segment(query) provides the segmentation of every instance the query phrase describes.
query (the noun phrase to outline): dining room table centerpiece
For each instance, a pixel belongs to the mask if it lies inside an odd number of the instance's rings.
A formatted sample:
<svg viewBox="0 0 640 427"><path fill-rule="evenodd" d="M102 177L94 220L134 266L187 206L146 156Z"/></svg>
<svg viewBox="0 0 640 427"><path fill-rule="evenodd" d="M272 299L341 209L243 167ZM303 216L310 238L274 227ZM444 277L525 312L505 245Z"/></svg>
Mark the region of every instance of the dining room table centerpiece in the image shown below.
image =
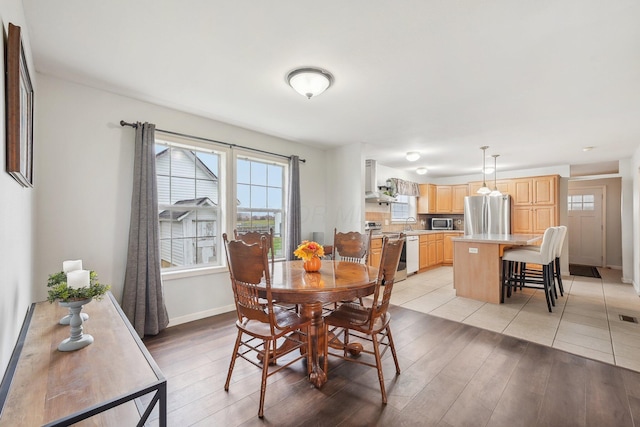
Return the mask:
<svg viewBox="0 0 640 427"><path fill-rule="evenodd" d="M75 351L92 343L94 339L91 335L83 334L82 322L88 319L87 313L81 313L83 306L89 303L94 299L101 299L111 286L98 283L97 272L82 269L82 260L63 261L63 271L49 275L47 284L48 290L48 301L52 303L58 301L60 306L68 308L69 314L60 319L59 323L63 325L70 325L70 337L62 341L58 347L58 351Z"/></svg>
<svg viewBox="0 0 640 427"><path fill-rule="evenodd" d="M303 266L306 272L317 272L321 267L321 259L324 255L324 247L315 241L304 240L297 248L294 252L294 255L304 261Z"/></svg>

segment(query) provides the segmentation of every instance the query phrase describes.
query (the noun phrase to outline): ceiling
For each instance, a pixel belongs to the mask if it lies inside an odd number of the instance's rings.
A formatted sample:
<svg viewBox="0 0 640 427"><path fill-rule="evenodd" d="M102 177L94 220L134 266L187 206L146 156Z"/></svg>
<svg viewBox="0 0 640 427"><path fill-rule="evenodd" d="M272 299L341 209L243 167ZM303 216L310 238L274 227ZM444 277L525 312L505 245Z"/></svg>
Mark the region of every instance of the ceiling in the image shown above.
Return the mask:
<svg viewBox="0 0 640 427"><path fill-rule="evenodd" d="M432 177L478 174L482 165L480 146L487 145L487 162L492 164L491 154L499 154L498 171L617 160L630 157L640 144L640 3L636 0L411 0L393 1L371 0L274 0L270 1L168 0L23 0L35 68L39 72L318 147L363 143L368 156L389 167L411 170L424 165ZM336 80L327 92L309 100L293 91L285 82L286 73L299 66L317 66L332 72ZM406 151L420 151L422 158L412 164L403 159ZM152 117L122 117L130 121L145 120L154 121Z"/></svg>

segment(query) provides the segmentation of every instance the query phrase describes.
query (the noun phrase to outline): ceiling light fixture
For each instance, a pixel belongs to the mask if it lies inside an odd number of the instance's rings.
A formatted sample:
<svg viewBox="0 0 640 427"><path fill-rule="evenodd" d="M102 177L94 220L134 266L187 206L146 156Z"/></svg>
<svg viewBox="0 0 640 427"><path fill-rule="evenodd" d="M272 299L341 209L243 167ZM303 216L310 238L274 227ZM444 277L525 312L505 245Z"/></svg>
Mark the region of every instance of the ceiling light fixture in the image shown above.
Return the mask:
<svg viewBox="0 0 640 427"><path fill-rule="evenodd" d="M411 162L416 161L421 157L419 152L407 152L406 155L406 159Z"/></svg>
<svg viewBox="0 0 640 427"><path fill-rule="evenodd" d="M477 190L477 193L482 195L486 195L490 193L491 193L491 189L488 188L486 182L485 163L486 157L486 149L490 147L488 146L483 146L479 148L484 151L483 152L483 184L481 188Z"/></svg>
<svg viewBox="0 0 640 427"><path fill-rule="evenodd" d="M319 68L311 67L302 67L289 72L286 78L287 83L297 92L309 99L322 93L331 86L334 80L333 75L327 71Z"/></svg>
<svg viewBox="0 0 640 427"><path fill-rule="evenodd" d="M592 146L586 146L585 148L584 146L582 150L585 152L593 150L595 148Z"/></svg>
<svg viewBox="0 0 640 427"><path fill-rule="evenodd" d="M489 194L489 196L495 197L500 196L502 196L502 193L498 190L497 185L497 157L499 157L499 154L495 154L491 156L494 158L494 188Z"/></svg>
<svg viewBox="0 0 640 427"><path fill-rule="evenodd" d="M427 168L423 167L420 167L416 169L416 173L420 175L424 175L428 172Z"/></svg>

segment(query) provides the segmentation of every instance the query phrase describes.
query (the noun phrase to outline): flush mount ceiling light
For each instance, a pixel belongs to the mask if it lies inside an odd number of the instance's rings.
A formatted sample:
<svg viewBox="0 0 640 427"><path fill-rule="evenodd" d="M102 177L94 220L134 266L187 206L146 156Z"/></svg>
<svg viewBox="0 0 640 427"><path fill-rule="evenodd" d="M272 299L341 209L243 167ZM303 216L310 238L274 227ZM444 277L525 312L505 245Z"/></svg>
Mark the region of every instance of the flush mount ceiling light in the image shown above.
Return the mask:
<svg viewBox="0 0 640 427"><path fill-rule="evenodd" d="M322 93L332 85L334 79L331 73L319 68L311 67L305 67L296 69L287 74L286 80L289 85L297 92L309 99Z"/></svg>
<svg viewBox="0 0 640 427"><path fill-rule="evenodd" d="M502 196L502 193L498 190L497 185L497 157L499 157L498 153L491 156L494 158L494 188L489 194L489 196L495 197L500 196Z"/></svg>
<svg viewBox="0 0 640 427"><path fill-rule="evenodd" d="M416 161L421 157L419 152L407 152L406 155L406 159L411 162Z"/></svg>
<svg viewBox="0 0 640 427"><path fill-rule="evenodd" d="M586 146L585 148L584 146L582 150L585 152L593 150L595 148L592 146Z"/></svg>
<svg viewBox="0 0 640 427"><path fill-rule="evenodd" d="M486 183L486 174L485 169L486 171L486 165L485 161L486 159L486 149L490 147L488 146L483 146L479 148L484 151L483 152L483 184L481 188L477 190L477 193L482 195L486 195L490 193L491 193L491 189L489 189Z"/></svg>
<svg viewBox="0 0 640 427"><path fill-rule="evenodd" d="M420 175L424 175L428 172L427 168L423 167L420 167L416 169L416 173Z"/></svg>

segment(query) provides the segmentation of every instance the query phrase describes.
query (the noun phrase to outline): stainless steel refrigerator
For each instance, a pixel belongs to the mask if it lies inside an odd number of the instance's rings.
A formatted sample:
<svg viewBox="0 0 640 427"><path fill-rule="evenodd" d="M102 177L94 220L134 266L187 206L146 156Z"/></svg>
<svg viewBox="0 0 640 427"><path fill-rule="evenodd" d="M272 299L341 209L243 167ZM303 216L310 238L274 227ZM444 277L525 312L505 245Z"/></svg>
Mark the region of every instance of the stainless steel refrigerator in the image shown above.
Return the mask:
<svg viewBox="0 0 640 427"><path fill-rule="evenodd" d="M464 235L477 234L510 234L511 230L510 221L510 212L511 200L509 195L504 195L500 196L466 196L464 202L464 218L465 222L464 231Z"/></svg>

